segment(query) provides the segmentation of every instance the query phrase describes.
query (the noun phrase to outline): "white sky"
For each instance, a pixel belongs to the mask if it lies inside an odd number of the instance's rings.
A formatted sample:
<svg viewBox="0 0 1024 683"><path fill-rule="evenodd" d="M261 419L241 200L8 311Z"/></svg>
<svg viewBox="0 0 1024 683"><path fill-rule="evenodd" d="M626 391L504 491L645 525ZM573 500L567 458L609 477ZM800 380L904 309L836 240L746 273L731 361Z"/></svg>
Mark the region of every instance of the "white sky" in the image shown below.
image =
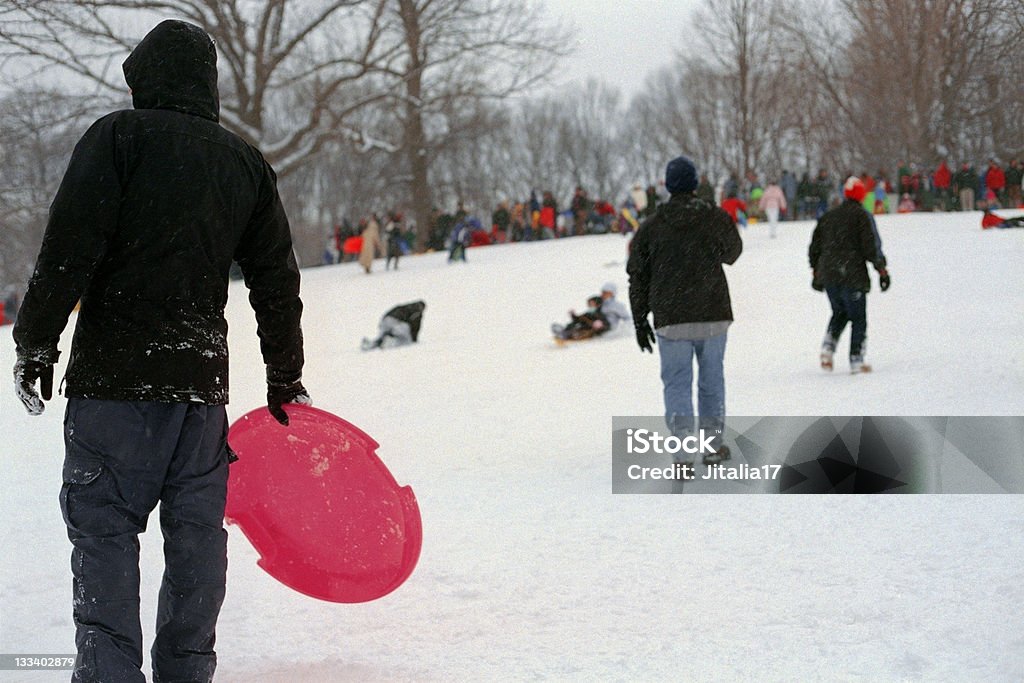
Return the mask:
<svg viewBox="0 0 1024 683"><path fill-rule="evenodd" d="M646 76L672 61L676 52L685 47L684 38L689 32L689 20L694 10L702 4L702 0L546 0L549 16L575 26L575 53L564 60L554 80L556 85L582 81L592 77L620 88L627 99L638 92Z"/></svg>

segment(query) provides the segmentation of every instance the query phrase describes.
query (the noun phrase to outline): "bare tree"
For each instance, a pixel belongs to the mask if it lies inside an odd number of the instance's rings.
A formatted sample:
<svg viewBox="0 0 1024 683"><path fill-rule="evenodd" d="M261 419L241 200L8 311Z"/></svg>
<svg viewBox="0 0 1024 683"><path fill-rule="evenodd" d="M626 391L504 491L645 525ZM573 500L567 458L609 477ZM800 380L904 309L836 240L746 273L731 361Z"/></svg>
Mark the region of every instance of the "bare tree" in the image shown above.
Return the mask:
<svg viewBox="0 0 1024 683"><path fill-rule="evenodd" d="M560 28L549 21L538 6L523 0L388 0L388 9L397 19L396 24L401 36L401 51L382 71L402 83L401 107L396 110L402 133L402 151L409 169L412 211L419 225L427 225L432 207L430 168L439 151L459 137L450 114L481 100L500 100L524 90L545 77L565 50ZM417 247L422 249L425 245L427 230L420 230Z"/></svg>
<svg viewBox="0 0 1024 683"><path fill-rule="evenodd" d="M634 99L630 113L631 128L636 136L632 158L637 159L641 178L655 178L660 176L667 161L682 153L691 156L709 177L715 177L734 167L730 162L735 149L729 117L722 115L729 105L726 87L715 68L703 61L680 56L673 65L664 68L648 77L643 93Z"/></svg>
<svg viewBox="0 0 1024 683"><path fill-rule="evenodd" d="M766 122L773 114L769 109L770 99L778 86L778 55L771 0L708 0L707 4L696 13L694 22L701 27L700 39L704 54L701 58L710 66L719 83L725 86L720 114L728 121L736 144L734 154L728 163L731 170L744 174L757 168L771 128Z"/></svg>
<svg viewBox="0 0 1024 683"><path fill-rule="evenodd" d="M73 144L86 120L95 113L96 103L93 98L68 96L58 91L38 90L15 90L0 99L0 226L0 289L9 285L21 286L27 283L46 223L48 208L67 162L67 151Z"/></svg>
<svg viewBox="0 0 1024 683"><path fill-rule="evenodd" d="M793 157L784 144L792 139L789 117L793 96L792 59L783 52L770 15L774 8L770 0L731 0L706 4L693 15L691 24L699 28L697 40L700 49L680 51L673 64L648 77L643 92L632 102L631 117L642 134L644 149L634 148L630 158L649 174L681 152L691 155L712 180L733 173L742 175L755 170L778 174L787 159Z"/></svg>
<svg viewBox="0 0 1024 683"><path fill-rule="evenodd" d="M997 149L1021 149L1020 122L1024 116L1024 89L1019 78L1006 78L1021 61L1019 45L1024 35L1021 25L1019 0L839 0L835 2L803 0L779 15L789 46L798 54L804 77L816 108L826 101L828 109L809 133L831 160L882 166L902 157L932 165L945 155L974 160ZM832 136L832 155L828 155L826 137Z"/></svg>
<svg viewBox="0 0 1024 683"><path fill-rule="evenodd" d="M443 144L432 147L428 193L433 204L451 205L459 201L481 213L497 200L497 195L505 195L507 186L500 160L508 153L503 147L506 143L507 116L495 103L484 100L476 100L450 104L443 112L447 140ZM410 171L405 154L395 161L400 165L401 177L406 183L417 183ZM426 239L421 230L417 238Z"/></svg>
<svg viewBox="0 0 1024 683"><path fill-rule="evenodd" d="M560 125L555 131L536 131L539 135L560 152L560 162L566 165L571 175L573 186L583 186L590 196L617 200L616 194L625 191L626 170L621 162L627 145L622 96L617 89L591 79L581 89L567 92L559 99Z"/></svg>
<svg viewBox="0 0 1024 683"><path fill-rule="evenodd" d="M563 104L560 98L549 95L539 99L521 101L512 119L515 154L513 158L518 173L517 177L522 189L537 190L538 194L546 190L553 190L557 195L557 188L568 188L573 182L573 178L563 158L563 151L555 138L561 127Z"/></svg>
<svg viewBox="0 0 1024 683"><path fill-rule="evenodd" d="M158 18L175 17L200 25L216 40L220 62L223 125L259 146L281 176L289 174L331 140L349 139L366 146L377 142L349 124L352 113L387 96L386 88L361 91L361 97L350 96L351 86L368 80L375 66L392 59L395 46L382 43L386 0L333 0L316 4L291 0L8 0L0 18L0 58L5 66L16 60L44 72L56 69L75 76L98 93L116 97L126 90L118 67L140 37ZM273 113L288 112L285 122Z"/></svg>

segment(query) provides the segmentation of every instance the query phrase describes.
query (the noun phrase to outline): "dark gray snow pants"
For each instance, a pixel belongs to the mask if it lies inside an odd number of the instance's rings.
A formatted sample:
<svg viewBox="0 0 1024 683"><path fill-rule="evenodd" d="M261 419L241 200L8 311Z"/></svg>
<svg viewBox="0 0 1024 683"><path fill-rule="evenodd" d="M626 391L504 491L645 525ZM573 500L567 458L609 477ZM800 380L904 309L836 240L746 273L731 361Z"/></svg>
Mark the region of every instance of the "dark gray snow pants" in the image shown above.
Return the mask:
<svg viewBox="0 0 1024 683"><path fill-rule="evenodd" d="M155 683L211 681L216 664L215 626L225 594L226 538L223 522L228 474L227 421L224 406L82 399L71 398L65 415L65 457L60 503L72 545L73 609L79 662L71 680L75 682L144 683L140 604L139 533L145 531L149 514L160 504L160 522L164 540L165 569L159 595L155 637L151 652Z"/></svg>

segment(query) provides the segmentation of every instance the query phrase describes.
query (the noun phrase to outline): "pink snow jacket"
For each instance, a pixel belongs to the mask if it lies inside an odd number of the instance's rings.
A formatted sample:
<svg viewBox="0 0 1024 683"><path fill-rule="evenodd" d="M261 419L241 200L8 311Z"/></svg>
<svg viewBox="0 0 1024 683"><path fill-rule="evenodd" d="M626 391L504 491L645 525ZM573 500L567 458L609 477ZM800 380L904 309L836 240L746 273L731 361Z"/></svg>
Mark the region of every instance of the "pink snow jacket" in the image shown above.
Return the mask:
<svg viewBox="0 0 1024 683"><path fill-rule="evenodd" d="M759 207L763 212L769 208L778 208L781 212L787 209L786 199L781 187L775 184L771 184L765 189L759 202Z"/></svg>

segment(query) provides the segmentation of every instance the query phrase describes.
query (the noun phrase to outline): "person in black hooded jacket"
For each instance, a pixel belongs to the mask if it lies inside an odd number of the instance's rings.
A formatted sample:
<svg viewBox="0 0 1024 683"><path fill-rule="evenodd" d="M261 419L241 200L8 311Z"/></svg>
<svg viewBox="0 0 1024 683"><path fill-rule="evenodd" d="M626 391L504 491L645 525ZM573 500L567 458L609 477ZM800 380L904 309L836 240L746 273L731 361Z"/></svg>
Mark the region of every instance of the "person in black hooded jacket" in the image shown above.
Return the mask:
<svg viewBox="0 0 1024 683"><path fill-rule="evenodd" d="M61 507L73 546L74 616L79 657L74 680L144 681L139 620L138 536L159 501L166 562L152 654L154 680L210 681L215 667L214 629L225 592L226 534L222 527L230 452L227 445L228 355L224 309L232 260L240 266L257 320L268 385L268 409L281 424L289 422L283 404L310 401L300 379L304 362L298 276L289 225L277 192L275 174L260 152L219 125L216 54L212 40L201 28L181 21L165 21L153 28L122 65L135 109L114 112L96 121L78 143L53 203L38 259L14 333L17 349L16 390L30 414L40 414L51 395L59 338L77 302L81 302L66 375L65 455Z"/></svg>

